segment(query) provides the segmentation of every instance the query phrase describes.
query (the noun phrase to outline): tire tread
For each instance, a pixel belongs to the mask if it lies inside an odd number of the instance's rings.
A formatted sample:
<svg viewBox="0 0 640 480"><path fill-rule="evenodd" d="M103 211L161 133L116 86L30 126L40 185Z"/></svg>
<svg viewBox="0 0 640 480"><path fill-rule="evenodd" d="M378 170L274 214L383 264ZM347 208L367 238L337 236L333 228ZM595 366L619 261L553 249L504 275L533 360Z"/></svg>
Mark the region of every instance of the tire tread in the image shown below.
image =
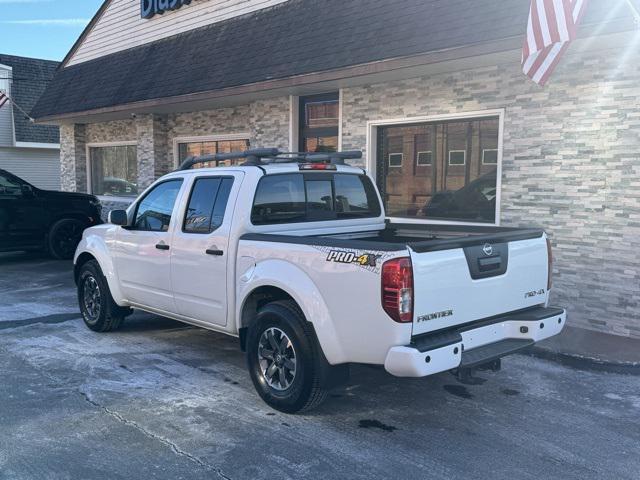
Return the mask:
<svg viewBox="0 0 640 480"><path fill-rule="evenodd" d="M296 395L300 395L295 402L287 406L272 403L268 398L268 394L259 387L254 378L254 383L263 399L274 408L287 413L298 413L312 410L319 405L326 399L328 392L324 385L323 369L325 368L326 360L317 339L311 323L307 321L304 314L296 302L292 300L285 299L272 301L262 306L257 315L268 309L271 314L278 316L292 327L296 332L299 341L307 346L306 354L309 362L305 371L304 388ZM249 340L253 338L261 331L260 323L255 323L250 326ZM248 360L253 347L247 346ZM254 334L250 332L255 328ZM251 361L249 363L251 369Z"/></svg>
<svg viewBox="0 0 640 480"><path fill-rule="evenodd" d="M83 270L90 268L94 273L100 277L101 283L104 288L106 296L106 304L105 316L102 322L99 322L95 325L89 326L92 330L101 333L106 333L116 330L121 326L123 321L129 310L125 308L118 306L115 302L108 287L108 283L98 263L95 259L86 261L80 268L81 274Z"/></svg>
<svg viewBox="0 0 640 480"><path fill-rule="evenodd" d="M313 358L318 358L319 353L317 350L318 346L312 329L310 325L306 320L304 314L297 303L292 300L280 300L271 303L271 305L278 305L290 311L299 321L309 342L314 347ZM321 378L317 371L314 371L313 382L310 394L305 404L299 411L303 412L312 410L325 401L329 392L321 386Z"/></svg>

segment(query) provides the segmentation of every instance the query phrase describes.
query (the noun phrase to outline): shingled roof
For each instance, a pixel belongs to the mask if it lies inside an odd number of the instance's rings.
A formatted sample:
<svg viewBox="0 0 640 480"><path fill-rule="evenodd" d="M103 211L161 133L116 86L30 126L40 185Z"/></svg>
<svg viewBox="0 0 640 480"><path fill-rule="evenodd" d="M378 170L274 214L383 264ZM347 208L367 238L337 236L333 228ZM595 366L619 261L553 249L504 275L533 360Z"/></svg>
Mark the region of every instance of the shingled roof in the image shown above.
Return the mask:
<svg viewBox="0 0 640 480"><path fill-rule="evenodd" d="M53 61L0 54L0 63L12 67L12 84L11 88L12 98L27 112L32 109L54 76L59 63ZM16 141L34 143L59 143L59 130L57 126L35 125L13 104L13 109Z"/></svg>
<svg viewBox="0 0 640 480"><path fill-rule="evenodd" d="M32 112L33 117L44 119L77 112L85 112L149 100L217 90L307 74L334 70L356 65L479 44L511 38L515 47L523 41L530 0L348 0L290 0L276 6L193 30L138 47L59 69L53 81ZM593 7L586 15L598 19L598 14Z"/></svg>

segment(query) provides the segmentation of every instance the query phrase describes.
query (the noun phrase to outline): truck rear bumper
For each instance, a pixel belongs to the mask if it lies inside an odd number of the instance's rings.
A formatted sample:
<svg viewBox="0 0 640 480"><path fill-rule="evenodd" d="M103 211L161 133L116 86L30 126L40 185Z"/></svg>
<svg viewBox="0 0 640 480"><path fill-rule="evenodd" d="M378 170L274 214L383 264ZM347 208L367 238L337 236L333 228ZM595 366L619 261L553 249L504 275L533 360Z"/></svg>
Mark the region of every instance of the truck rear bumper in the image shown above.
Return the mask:
<svg viewBox="0 0 640 480"><path fill-rule="evenodd" d="M392 375L402 377L421 377L457 368L469 368L486 363L524 348L561 332L566 322L566 312L563 308L547 307L535 308L461 326L441 332L417 336L410 345L393 347L389 350L385 362L385 369Z"/></svg>

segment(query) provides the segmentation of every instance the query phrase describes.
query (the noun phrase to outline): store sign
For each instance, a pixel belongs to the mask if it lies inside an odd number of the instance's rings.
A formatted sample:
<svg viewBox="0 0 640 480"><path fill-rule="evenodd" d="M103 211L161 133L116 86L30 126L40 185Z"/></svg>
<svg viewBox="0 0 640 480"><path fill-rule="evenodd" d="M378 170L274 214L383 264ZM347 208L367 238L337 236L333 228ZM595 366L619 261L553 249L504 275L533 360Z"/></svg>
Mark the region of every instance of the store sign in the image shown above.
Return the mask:
<svg viewBox="0 0 640 480"><path fill-rule="evenodd" d="M148 20L157 14L162 14L166 11L171 10L176 10L180 8L184 5L189 5L193 0L140 0L141 8L141 17Z"/></svg>

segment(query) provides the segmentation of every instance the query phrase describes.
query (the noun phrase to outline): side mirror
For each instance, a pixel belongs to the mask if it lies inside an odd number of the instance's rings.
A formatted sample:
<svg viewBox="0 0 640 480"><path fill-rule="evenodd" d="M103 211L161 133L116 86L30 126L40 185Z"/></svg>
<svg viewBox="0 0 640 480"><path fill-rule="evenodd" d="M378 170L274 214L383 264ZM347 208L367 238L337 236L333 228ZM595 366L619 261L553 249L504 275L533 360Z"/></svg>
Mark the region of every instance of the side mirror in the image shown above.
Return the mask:
<svg viewBox="0 0 640 480"><path fill-rule="evenodd" d="M111 210L108 215L108 222L115 225L124 226L128 226L128 218L126 210Z"/></svg>
<svg viewBox="0 0 640 480"><path fill-rule="evenodd" d="M21 189L23 196L28 198L32 198L36 195L35 194L33 187L30 185L23 184L22 186L21 184Z"/></svg>

